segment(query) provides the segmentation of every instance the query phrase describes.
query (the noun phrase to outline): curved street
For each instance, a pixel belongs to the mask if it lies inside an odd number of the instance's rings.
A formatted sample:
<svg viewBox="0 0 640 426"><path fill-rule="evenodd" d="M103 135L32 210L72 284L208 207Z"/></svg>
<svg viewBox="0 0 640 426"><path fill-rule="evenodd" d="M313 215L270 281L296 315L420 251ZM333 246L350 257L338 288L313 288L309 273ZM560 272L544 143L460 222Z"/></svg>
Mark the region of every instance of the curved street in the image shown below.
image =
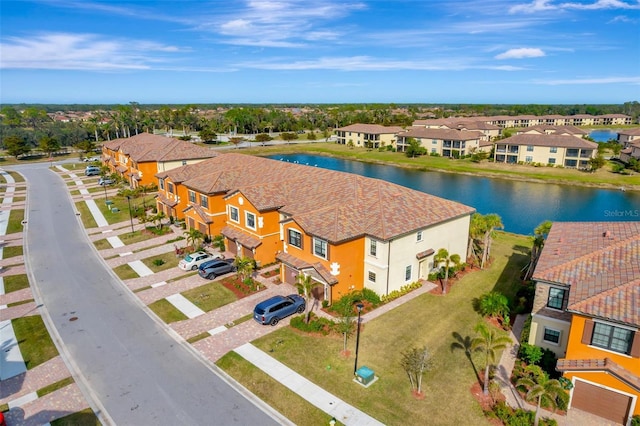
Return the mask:
<svg viewBox="0 0 640 426"><path fill-rule="evenodd" d="M89 241L76 214L65 183L47 168L48 163L14 167L28 180L28 189L25 234L25 258L29 276L42 308L43 317L55 330L52 334L85 394L103 422L121 425L180 424L279 424L285 420L234 382L226 380L224 374L206 362L188 345L171 335L168 328L150 317L144 310L144 306L122 283L105 264Z"/></svg>

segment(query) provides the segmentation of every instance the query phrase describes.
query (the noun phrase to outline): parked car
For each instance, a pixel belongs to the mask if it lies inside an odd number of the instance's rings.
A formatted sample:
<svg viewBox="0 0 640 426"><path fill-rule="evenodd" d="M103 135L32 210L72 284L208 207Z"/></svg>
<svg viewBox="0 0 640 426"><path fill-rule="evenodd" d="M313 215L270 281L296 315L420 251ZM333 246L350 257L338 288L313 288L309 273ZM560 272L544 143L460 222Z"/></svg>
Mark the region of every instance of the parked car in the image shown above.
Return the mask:
<svg viewBox="0 0 640 426"><path fill-rule="evenodd" d="M178 264L178 267L183 270L197 270L199 266L205 262L221 258L222 256L219 254L211 254L204 251L199 251L187 255L184 259L180 260Z"/></svg>
<svg viewBox="0 0 640 426"><path fill-rule="evenodd" d="M83 159L84 162L96 162L100 160L96 157L88 157Z"/></svg>
<svg viewBox="0 0 640 426"><path fill-rule="evenodd" d="M94 166L87 166L85 169L85 175L88 176L92 176L99 175L101 174L101 170L100 167Z"/></svg>
<svg viewBox="0 0 640 426"><path fill-rule="evenodd" d="M213 279L220 275L235 271L237 269L234 263L234 259L218 259L216 260L207 261L200 265L198 269L198 274L202 277L208 279Z"/></svg>
<svg viewBox="0 0 640 426"><path fill-rule="evenodd" d="M114 179L113 179L109 177L101 177L98 182L99 185L111 185L115 182Z"/></svg>
<svg viewBox="0 0 640 426"><path fill-rule="evenodd" d="M255 320L261 324L269 324L274 326L282 319L295 313L302 313L305 309L305 302L304 298L296 294L290 294L292 295L284 296L279 295L270 298L259 303L255 306L253 316Z"/></svg>

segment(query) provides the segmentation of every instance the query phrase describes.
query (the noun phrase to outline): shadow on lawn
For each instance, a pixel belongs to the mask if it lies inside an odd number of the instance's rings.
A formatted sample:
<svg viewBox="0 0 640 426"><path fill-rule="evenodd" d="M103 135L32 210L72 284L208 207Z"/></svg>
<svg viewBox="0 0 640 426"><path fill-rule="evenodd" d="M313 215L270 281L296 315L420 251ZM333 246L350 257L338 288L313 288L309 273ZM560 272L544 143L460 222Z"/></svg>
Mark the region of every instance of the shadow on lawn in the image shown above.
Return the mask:
<svg viewBox="0 0 640 426"><path fill-rule="evenodd" d="M482 386L482 382L477 369L474 363L471 355L473 346L472 343L473 339L469 336L462 337L459 332L452 332L452 336L456 341L451 343L450 348L451 352L458 350L463 350L472 367L478 383Z"/></svg>

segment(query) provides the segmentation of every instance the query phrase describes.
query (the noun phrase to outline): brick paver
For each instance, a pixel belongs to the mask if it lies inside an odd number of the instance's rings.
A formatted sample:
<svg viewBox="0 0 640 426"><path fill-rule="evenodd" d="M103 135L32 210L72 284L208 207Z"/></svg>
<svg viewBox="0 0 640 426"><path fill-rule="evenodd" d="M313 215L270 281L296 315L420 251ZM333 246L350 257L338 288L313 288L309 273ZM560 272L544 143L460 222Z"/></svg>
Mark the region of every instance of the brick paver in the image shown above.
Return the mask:
<svg viewBox="0 0 640 426"><path fill-rule="evenodd" d="M24 264L24 258L23 254L18 256L14 256L9 258L4 259L0 259L0 267L4 268L11 265Z"/></svg>
<svg viewBox="0 0 640 426"><path fill-rule="evenodd" d="M26 274L26 266L23 264L15 264L17 265L13 265L4 267L0 267L0 276L4 277L23 274Z"/></svg>
<svg viewBox="0 0 640 426"><path fill-rule="evenodd" d="M166 282L174 280L179 277L183 275L188 272L185 272L176 267L165 270L143 277L126 280L124 283L129 289L133 291L164 281Z"/></svg>
<svg viewBox="0 0 640 426"><path fill-rule="evenodd" d="M185 278L168 283L165 285L149 289L136 293L140 300L146 305L148 305L156 301L167 297L173 294L185 292L186 291L210 283L196 274Z"/></svg>
<svg viewBox="0 0 640 426"><path fill-rule="evenodd" d="M0 295L0 305L6 305L23 301L28 300L34 299L32 292L30 288L25 288L23 289Z"/></svg>
<svg viewBox="0 0 640 426"><path fill-rule="evenodd" d="M36 391L70 376L70 375L61 357L57 356L23 373L8 379L2 381L0 388L0 406L29 393Z"/></svg>
<svg viewBox="0 0 640 426"><path fill-rule="evenodd" d="M136 260L140 260L151 257L167 253L173 252L174 248L168 244L163 244L163 240L158 240L154 242L161 245L147 249L144 249L145 246L138 243L121 247L102 250L100 252L101 255L106 258L105 261L109 267L113 268ZM131 254L123 256L119 256L120 253L132 252ZM112 256L116 256L118 257L109 258ZM145 243L150 240L144 241ZM105 253L111 253L108 255Z"/></svg>
<svg viewBox="0 0 640 426"><path fill-rule="evenodd" d="M46 395L22 406L10 410L5 416L7 424L12 425L35 426L40 426L48 423L52 421L83 410L89 407L78 386L74 383Z"/></svg>
<svg viewBox="0 0 640 426"><path fill-rule="evenodd" d="M38 315L37 306L35 302L28 302L23 304L15 306L0 310L0 321L11 320L21 317L25 316L29 316Z"/></svg>

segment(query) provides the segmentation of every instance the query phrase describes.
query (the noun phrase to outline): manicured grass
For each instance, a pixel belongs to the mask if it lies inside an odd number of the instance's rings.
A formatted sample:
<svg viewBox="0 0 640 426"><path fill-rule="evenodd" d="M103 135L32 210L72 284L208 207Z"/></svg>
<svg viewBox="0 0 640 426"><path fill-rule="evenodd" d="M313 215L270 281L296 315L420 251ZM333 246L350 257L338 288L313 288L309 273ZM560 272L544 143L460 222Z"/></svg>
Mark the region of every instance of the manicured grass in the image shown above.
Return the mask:
<svg viewBox="0 0 640 426"><path fill-rule="evenodd" d="M7 227L6 234L10 234L24 231L23 230L22 220L24 220L24 209L13 209L10 213Z"/></svg>
<svg viewBox="0 0 640 426"><path fill-rule="evenodd" d="M71 190L70 193L71 196L75 196L80 195L80 191L78 190Z"/></svg>
<svg viewBox="0 0 640 426"><path fill-rule="evenodd" d="M216 364L224 370L231 376L238 380L253 393L258 397L265 401L273 408L282 414L295 424L304 425L328 425L331 417L302 398L257 368L234 352L230 352L220 359ZM321 365L317 367L323 369Z"/></svg>
<svg viewBox="0 0 640 426"><path fill-rule="evenodd" d="M129 210L129 202L126 197L116 195L107 197L113 202L108 208L103 199L99 200L96 200L96 203L109 223L117 223L131 220L130 219ZM134 215L137 210L142 211L145 205L148 207L155 206L155 200L153 195L147 195L143 200L142 196L130 199L131 211ZM115 206L119 211L115 212L111 211ZM100 190L104 191L101 187Z"/></svg>
<svg viewBox="0 0 640 426"><path fill-rule="evenodd" d="M188 343L192 344L198 341L206 338L211 336L208 332L205 332L201 333L188 339L187 340Z"/></svg>
<svg viewBox="0 0 640 426"><path fill-rule="evenodd" d="M182 293L182 295L204 311L207 312L236 301L237 299L233 292L226 288L218 282L214 281L199 287L191 289Z"/></svg>
<svg viewBox="0 0 640 426"><path fill-rule="evenodd" d="M188 319L186 315L185 315L165 299L161 299L147 306L158 316L158 317L168 324L173 322L180 321Z"/></svg>
<svg viewBox="0 0 640 426"><path fill-rule="evenodd" d="M253 319L253 313L250 313L246 315L235 320L228 324L226 325L229 326L236 326L249 320Z"/></svg>
<svg viewBox="0 0 640 426"><path fill-rule="evenodd" d="M101 424L97 417L90 408L85 409L85 410L75 413L69 415L59 419L50 422L51 426L101 426Z"/></svg>
<svg viewBox="0 0 640 426"><path fill-rule="evenodd" d="M19 274L17 275L12 275L4 277L3 280L5 293L9 293L11 292L20 290L29 287L29 282L27 274Z"/></svg>
<svg viewBox="0 0 640 426"><path fill-rule="evenodd" d="M4 247L2 253L2 257L5 259L9 258L23 255L23 247L21 246L10 246L8 247Z"/></svg>
<svg viewBox="0 0 640 426"><path fill-rule="evenodd" d="M493 245L491 266L483 271L472 271L456 282L446 296L425 294L365 324L361 330L358 366L366 365L374 370L379 380L369 388L364 389L353 382L355 336L350 337L348 348L353 354L347 359L340 355L343 345L342 336L332 335L326 337L301 333L291 328L283 328L253 342L258 347L333 394L387 424L487 424L480 407L470 393L470 388L477 379L471 364L462 352L451 352L451 344L455 341L451 333L457 332L462 336L475 337L474 327L482 319L473 307L474 299L491 290L500 290L512 296L520 286L519 271L529 258L526 252L532 241L527 237L499 232ZM401 354L405 349L426 346L432 355L433 368L425 374L423 381L424 400L416 399L411 395L409 380L400 365ZM482 370L484 360L474 353L473 359L476 369ZM253 378L249 375L245 378L240 373L239 382L249 387ZM280 403L267 395L264 400L270 405ZM286 409L284 402L283 414L290 418L296 414Z"/></svg>
<svg viewBox="0 0 640 426"><path fill-rule="evenodd" d="M25 182L25 180L23 176L19 173L14 171L8 171L8 174L12 176L15 182L18 183Z"/></svg>
<svg viewBox="0 0 640 426"><path fill-rule="evenodd" d="M34 299L28 299L26 300L22 300L17 302L11 303L10 303L6 306L10 307L13 307L29 303L34 301Z"/></svg>
<svg viewBox="0 0 640 426"><path fill-rule="evenodd" d="M80 215L81 220L85 228L93 228L97 227L97 224L87 205L84 201L80 201L75 203L76 208Z"/></svg>
<svg viewBox="0 0 640 426"><path fill-rule="evenodd" d="M139 275L127 264L123 264L113 269L114 273L122 280L132 279L135 278L139 278Z"/></svg>
<svg viewBox="0 0 640 426"><path fill-rule="evenodd" d="M158 272L176 267L177 267L179 260L173 252L169 252L157 256L149 257L151 258L142 259L142 262L147 266L154 272ZM157 261L158 262L162 262L162 264L153 264Z"/></svg>
<svg viewBox="0 0 640 426"><path fill-rule="evenodd" d="M593 173L570 169L546 167L537 167L526 165L511 165L484 161L477 164L468 159L460 160L453 160L443 157L423 156L409 159L404 153L386 151L368 150L364 148L350 148L345 145L330 143L314 143L312 144L298 144L242 149L244 154L265 155L303 153L334 156L352 160L376 163L382 163L422 170L451 172L523 180L527 180L593 186L625 187L640 186L640 173L629 176L612 173L610 164Z"/></svg>
<svg viewBox="0 0 640 426"><path fill-rule="evenodd" d="M72 377L68 377L57 382L40 389L37 392L38 397L42 397L46 395L64 387L75 382Z"/></svg>
<svg viewBox="0 0 640 426"><path fill-rule="evenodd" d="M42 319L38 314L33 316L26 316L12 320L12 323L18 344L26 365L27 369L31 369L57 356L58 352L50 337Z"/></svg>
<svg viewBox="0 0 640 426"><path fill-rule="evenodd" d="M101 239L93 242L93 243L97 250L103 250L112 248L112 246L107 239Z"/></svg>

